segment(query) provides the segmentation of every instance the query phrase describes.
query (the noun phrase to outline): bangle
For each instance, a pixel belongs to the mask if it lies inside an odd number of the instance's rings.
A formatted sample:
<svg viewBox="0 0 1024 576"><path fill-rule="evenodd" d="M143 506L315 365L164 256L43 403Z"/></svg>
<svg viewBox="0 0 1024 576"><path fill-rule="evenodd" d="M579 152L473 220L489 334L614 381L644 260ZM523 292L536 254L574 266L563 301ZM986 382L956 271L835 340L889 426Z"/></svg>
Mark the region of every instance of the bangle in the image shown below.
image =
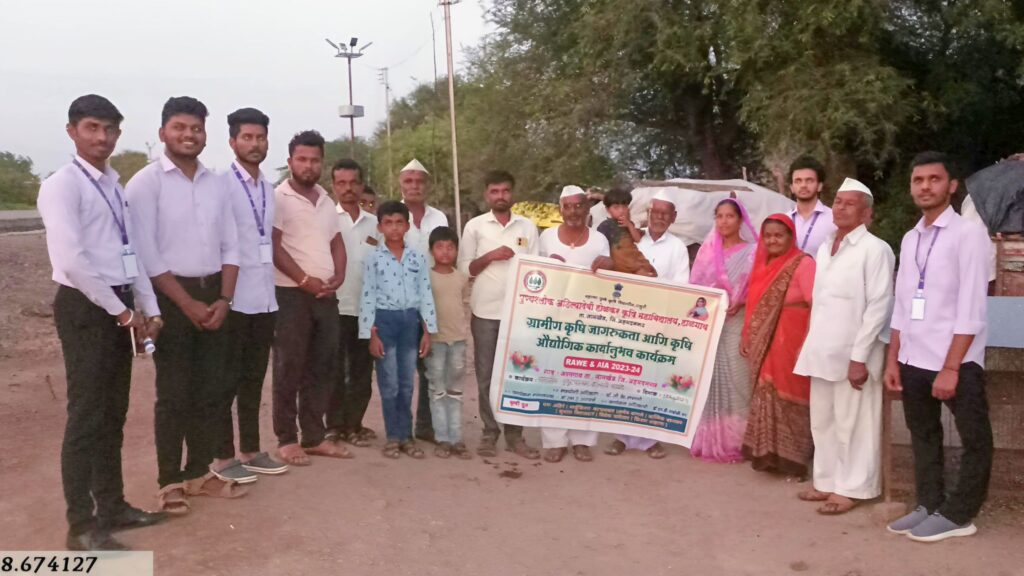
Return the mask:
<svg viewBox="0 0 1024 576"><path fill-rule="evenodd" d="M298 287L303 287L308 283L309 279L309 275L304 275L303 279L298 283Z"/></svg>
<svg viewBox="0 0 1024 576"><path fill-rule="evenodd" d="M118 321L115 321L118 327L125 327L129 325L133 322L134 318L134 310L129 309L128 312L129 310L130 315L128 320L124 323L123 324Z"/></svg>
<svg viewBox="0 0 1024 576"><path fill-rule="evenodd" d="M153 316L149 318L148 317L148 321L152 323L161 328L163 327L164 323L164 322L161 316L157 315L158 316Z"/></svg>

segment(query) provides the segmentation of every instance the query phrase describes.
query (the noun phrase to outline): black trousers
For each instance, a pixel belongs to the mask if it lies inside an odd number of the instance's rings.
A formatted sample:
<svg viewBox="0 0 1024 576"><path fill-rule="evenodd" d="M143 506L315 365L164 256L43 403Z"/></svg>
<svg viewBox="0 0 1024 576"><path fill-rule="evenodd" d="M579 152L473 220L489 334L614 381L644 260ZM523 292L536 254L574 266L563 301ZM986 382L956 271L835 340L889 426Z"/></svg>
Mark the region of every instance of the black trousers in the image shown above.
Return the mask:
<svg viewBox="0 0 1024 576"><path fill-rule="evenodd" d="M426 362L424 358L417 357L417 378L418 382L414 432L415 436L421 436L426 435L433 436L434 432L429 402L429 382L427 376ZM423 335L422 322L418 331L417 347Z"/></svg>
<svg viewBox="0 0 1024 576"><path fill-rule="evenodd" d="M306 448L320 444L325 436L324 417L330 387L336 380L339 339L337 297L317 298L299 288L277 287L276 292L279 307L273 349L273 426L280 446L297 443L301 432L301 445Z"/></svg>
<svg viewBox="0 0 1024 576"><path fill-rule="evenodd" d="M218 403L224 388L232 386L225 372L228 337L224 327L214 331L201 330L193 326L189 319L168 297L158 292L157 297L165 325L159 337L154 358L156 369L156 389L155 430L159 487L205 476L213 457ZM210 305L219 298L221 290L220 273L203 279L177 278L190 297ZM188 449L184 469L182 465L185 445Z"/></svg>
<svg viewBox="0 0 1024 576"><path fill-rule="evenodd" d="M930 513L938 512L948 519L958 524L967 523L977 515L987 496L993 457L993 439L985 390L984 369L972 362L961 365L955 397L945 402L953 414L964 449L956 488L947 496L945 491L944 478L943 431L940 419L942 402L931 395L932 384L938 373L900 363L903 405L906 423L911 435L915 466L915 484L918 504L925 507Z"/></svg>
<svg viewBox="0 0 1024 576"><path fill-rule="evenodd" d="M67 509L66 516L72 534L79 534L93 528L97 519L101 522L118 514L127 506L123 497L122 456L123 431L129 400L132 360L129 330L117 327L114 318L79 291L62 285L58 289L54 303L54 318L63 353L67 378L67 418L61 454L61 474ZM133 307L132 293L115 290L127 307Z"/></svg>
<svg viewBox="0 0 1024 576"><path fill-rule="evenodd" d="M362 421L372 395L372 376L373 360L368 349L368 340L359 340L358 335L358 316L339 315L339 339L337 377L331 389L326 417L326 427L347 434L358 432L362 427Z"/></svg>
<svg viewBox="0 0 1024 576"><path fill-rule="evenodd" d="M224 387L218 403L217 440L214 456L219 459L231 459L235 455L234 432L232 416L232 403L236 405L238 427L239 449L241 453L260 453L259 413L264 380L267 372L270 351L274 335L276 317L274 313L249 314L231 311L225 327L228 340L228 360L227 365L228 379L233 385Z"/></svg>

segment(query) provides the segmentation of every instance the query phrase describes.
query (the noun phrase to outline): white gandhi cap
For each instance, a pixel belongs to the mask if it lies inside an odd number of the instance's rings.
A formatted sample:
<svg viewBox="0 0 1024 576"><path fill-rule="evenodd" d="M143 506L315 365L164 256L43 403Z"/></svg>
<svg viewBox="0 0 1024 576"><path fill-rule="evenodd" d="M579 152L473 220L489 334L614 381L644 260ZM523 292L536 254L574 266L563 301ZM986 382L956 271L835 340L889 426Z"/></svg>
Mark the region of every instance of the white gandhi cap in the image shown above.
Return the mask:
<svg viewBox="0 0 1024 576"><path fill-rule="evenodd" d="M873 195L868 187L858 180L851 178L846 178L837 190L837 192L851 191L854 192L860 192L869 196L873 197Z"/></svg>

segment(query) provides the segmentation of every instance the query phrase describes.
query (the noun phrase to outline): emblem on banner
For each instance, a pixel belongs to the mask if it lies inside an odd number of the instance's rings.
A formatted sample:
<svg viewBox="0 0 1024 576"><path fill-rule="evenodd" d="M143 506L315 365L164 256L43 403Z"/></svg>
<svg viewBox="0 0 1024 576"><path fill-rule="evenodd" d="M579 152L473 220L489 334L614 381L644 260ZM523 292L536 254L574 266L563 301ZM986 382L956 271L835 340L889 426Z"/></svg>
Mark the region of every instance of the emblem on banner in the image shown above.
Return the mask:
<svg viewBox="0 0 1024 576"><path fill-rule="evenodd" d="M543 272L535 270L527 273L524 278L524 286L527 291L534 293L540 292L545 288L547 280Z"/></svg>

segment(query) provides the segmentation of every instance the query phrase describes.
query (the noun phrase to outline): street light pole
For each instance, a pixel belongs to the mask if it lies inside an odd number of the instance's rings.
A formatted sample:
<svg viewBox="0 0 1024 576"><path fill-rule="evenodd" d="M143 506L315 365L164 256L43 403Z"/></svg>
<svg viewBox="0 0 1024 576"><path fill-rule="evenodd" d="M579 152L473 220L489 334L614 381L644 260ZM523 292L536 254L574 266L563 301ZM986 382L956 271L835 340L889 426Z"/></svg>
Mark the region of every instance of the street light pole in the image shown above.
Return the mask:
<svg viewBox="0 0 1024 576"><path fill-rule="evenodd" d="M337 44L328 39L324 40L335 49L337 58L345 58L347 62L349 101L348 105L339 106L339 117L350 119L350 155L355 160L355 136L354 119L364 115L364 107L354 105L354 95L352 71L352 60L362 56L366 48L370 46L372 42L367 43L357 50L358 39L353 37L348 44Z"/></svg>
<svg viewBox="0 0 1024 576"><path fill-rule="evenodd" d="M449 107L451 127L452 163L454 194L454 203L457 235L461 238L462 229L461 222L461 210L457 142L456 117L454 94L454 73L450 6L459 2L461 0L439 0L439 4L444 7L448 76Z"/></svg>

